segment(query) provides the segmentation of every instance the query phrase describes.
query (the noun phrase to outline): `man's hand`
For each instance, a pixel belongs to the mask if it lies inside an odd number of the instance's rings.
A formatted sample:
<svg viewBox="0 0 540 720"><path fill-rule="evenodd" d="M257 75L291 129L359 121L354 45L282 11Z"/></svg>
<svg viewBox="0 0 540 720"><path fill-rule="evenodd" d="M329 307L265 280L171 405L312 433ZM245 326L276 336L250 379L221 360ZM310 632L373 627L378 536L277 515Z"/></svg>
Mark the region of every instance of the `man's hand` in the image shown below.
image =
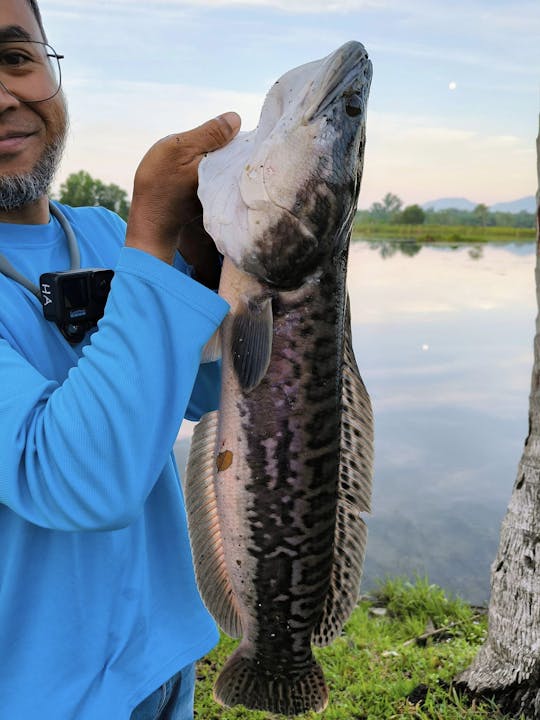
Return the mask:
<svg viewBox="0 0 540 720"><path fill-rule="evenodd" d="M216 251L210 238L202 229L202 208L197 197L198 165L204 154L224 146L236 135L240 127L240 117L235 113L228 112L190 131L165 137L150 148L140 163L135 175L133 196L128 222L126 245L143 250L171 264L179 244L186 261L195 266L197 274L204 271L204 263L215 256Z"/></svg>

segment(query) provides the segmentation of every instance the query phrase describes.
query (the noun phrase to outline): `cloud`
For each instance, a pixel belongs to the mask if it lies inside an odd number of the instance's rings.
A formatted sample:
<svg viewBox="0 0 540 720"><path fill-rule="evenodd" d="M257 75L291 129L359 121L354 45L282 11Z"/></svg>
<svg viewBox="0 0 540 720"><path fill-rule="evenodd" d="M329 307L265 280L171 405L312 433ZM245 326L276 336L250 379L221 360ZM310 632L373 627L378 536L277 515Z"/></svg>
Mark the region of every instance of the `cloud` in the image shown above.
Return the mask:
<svg viewBox="0 0 540 720"><path fill-rule="evenodd" d="M178 0L178 4L198 5L205 5L211 7L228 7L239 6L250 7L273 8L289 12L312 13L328 13L357 11L372 7L379 8L388 5L384 0L196 0Z"/></svg>
<svg viewBox="0 0 540 720"><path fill-rule="evenodd" d="M143 8L134 8L132 0L77 0L77 10L88 9L98 9L106 7L110 10L116 8L130 7L130 11L144 9L145 14L150 9L176 8L180 9L188 7L201 8L233 8L238 7L275 9L290 13L304 13L308 14L353 12L373 8L385 8L388 4L387 0L146 0ZM43 3L53 11L67 8L72 9L72 3L64 0L50 0L50 3Z"/></svg>
<svg viewBox="0 0 540 720"><path fill-rule="evenodd" d="M476 317L480 326L493 321L504 308L525 308L532 318L535 313L534 278L531 269L533 259L530 255L516 256L503 249L485 246L483 263L511 267L511 275L497 276L492 272L479 273L477 261L471 259L465 248L455 253L451 263L447 251L426 248L412 258L397 253L376 266L374 250L362 244L354 244L349 254L349 270L354 282L349 285L352 314L358 326L372 326L392 317L398 326L413 320L417 326L438 322L449 322L452 315L459 324ZM426 342L434 349L433 328L422 328L421 336L413 344L423 365L428 361L420 349L420 344Z"/></svg>
<svg viewBox="0 0 540 720"><path fill-rule="evenodd" d="M493 2L493 0L455 0L451 3L441 2L433 2L433 0L409 0L406 4L401 0L387 0L385 5L388 10L402 13L404 19L417 30L423 26L432 26L441 24L455 33L457 42L460 36L470 33L477 35L479 33L486 34L502 31L507 38L509 32L524 32L528 34L536 34L540 29L540 17L537 0L512 0L512 2ZM508 53L502 53L503 58Z"/></svg>
<svg viewBox="0 0 540 720"><path fill-rule="evenodd" d="M81 77L70 79L67 89L71 124L70 136L54 189L58 187L70 173L83 169L106 182L114 182L131 193L133 178L137 165L148 148L161 137L192 128L227 110L235 110L242 116L243 129L250 130L256 126L265 94L230 91L177 84L161 84L138 82L111 82L100 92L93 83ZM143 106L147 111L141 112Z"/></svg>
<svg viewBox="0 0 540 720"><path fill-rule="evenodd" d="M370 41L369 46L370 51L384 57L398 56L421 60L451 63L455 67L464 66L475 69L499 70L504 73L518 74L527 78L537 75L537 64L530 61L529 53L510 53L506 56L491 50L487 52L480 45L473 47L460 47L458 52L455 47L434 43L426 28L426 34L421 39L417 38L418 32L414 35L417 39L405 43L397 41L390 42L382 39ZM505 86L504 90L511 90L512 86ZM430 16L430 22L434 22L434 18ZM469 79L467 85L472 84ZM460 42L463 46L463 38Z"/></svg>
<svg viewBox="0 0 540 720"><path fill-rule="evenodd" d="M442 126L425 126L405 127L403 129L402 133L404 141L421 141L427 144L433 144L440 147L444 144L453 143L461 143L470 141L477 137L477 133L473 131L456 128L450 128Z"/></svg>
<svg viewBox="0 0 540 720"><path fill-rule="evenodd" d="M407 204L415 202L423 203L436 197L454 196L458 187L459 195L488 205L508 199L510 192L515 197L531 195L536 188L535 167L535 150L528 138L485 132L475 128L473 118L461 125L449 126L444 117L383 112L370 110L368 114L366 153L363 184L360 195L360 207L365 208L392 190Z"/></svg>
<svg viewBox="0 0 540 720"><path fill-rule="evenodd" d="M539 5L521 0L508 4L477 0L457 0L453 4L417 0L250 0L76 0L39 0L52 41L64 55L65 85L74 121L74 133L63 168L88 160L100 177L100 160L111 181L130 187L134 160L163 130L187 128L228 107L240 110L248 130L256 123L263 96L272 83L286 70L324 55L357 33L374 59L374 78L368 114L368 138L360 207L367 207L392 189L407 205L447 195L463 195L487 204L534 193L536 186L533 134L537 132L537 84L532 77L537 68L538 43L530 41L531 29L538 27ZM500 18L514 14L510 38ZM77 90L74 76L87 77L87 85ZM151 81L156 87L132 84L132 79ZM104 93L107 88L118 95L116 104ZM448 92L449 80L457 81L457 92ZM526 26L516 35L520 17ZM192 102L179 102L179 94Z"/></svg>

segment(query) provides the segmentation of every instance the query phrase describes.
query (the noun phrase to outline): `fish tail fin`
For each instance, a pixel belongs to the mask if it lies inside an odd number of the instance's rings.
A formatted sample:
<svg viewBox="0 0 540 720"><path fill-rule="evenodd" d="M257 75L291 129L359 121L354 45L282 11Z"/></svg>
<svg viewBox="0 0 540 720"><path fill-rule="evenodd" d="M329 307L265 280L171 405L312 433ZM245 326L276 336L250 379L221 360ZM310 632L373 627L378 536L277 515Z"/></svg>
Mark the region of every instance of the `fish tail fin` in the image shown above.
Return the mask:
<svg viewBox="0 0 540 720"><path fill-rule="evenodd" d="M265 711L290 716L312 711L321 712L328 704L328 691L322 669L314 658L304 674L284 675L275 676L261 671L260 667L253 658L247 655L241 645L236 652L230 657L217 679L214 689L214 699L219 703L228 707L240 704L249 709Z"/></svg>

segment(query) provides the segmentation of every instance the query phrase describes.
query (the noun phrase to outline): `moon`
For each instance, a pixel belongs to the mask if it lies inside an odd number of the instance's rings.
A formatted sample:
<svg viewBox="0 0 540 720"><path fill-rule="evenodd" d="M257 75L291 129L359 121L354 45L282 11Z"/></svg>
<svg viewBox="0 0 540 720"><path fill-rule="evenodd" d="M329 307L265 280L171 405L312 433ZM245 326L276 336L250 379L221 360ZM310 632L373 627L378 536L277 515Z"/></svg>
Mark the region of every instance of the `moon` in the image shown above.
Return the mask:
<svg viewBox="0 0 540 720"><path fill-rule="evenodd" d="M449 90L453 91L457 88L457 84L455 81L451 81L449 84Z"/></svg>

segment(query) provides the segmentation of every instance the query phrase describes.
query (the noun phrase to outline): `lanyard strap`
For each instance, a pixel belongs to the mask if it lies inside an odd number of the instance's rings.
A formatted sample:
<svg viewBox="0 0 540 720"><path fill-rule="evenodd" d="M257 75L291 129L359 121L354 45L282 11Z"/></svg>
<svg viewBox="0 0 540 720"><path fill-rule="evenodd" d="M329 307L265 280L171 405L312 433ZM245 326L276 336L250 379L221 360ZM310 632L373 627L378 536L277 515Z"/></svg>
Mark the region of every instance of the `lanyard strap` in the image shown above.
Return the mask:
<svg viewBox="0 0 540 720"><path fill-rule="evenodd" d="M49 213L57 219L66 237L68 244L70 259L70 270L76 270L80 269L80 253L76 238L73 230L67 219L60 209L54 205L49 200ZM41 302L42 300L40 289L14 268L8 260L0 253L0 272L6 276L14 280L32 292Z"/></svg>

